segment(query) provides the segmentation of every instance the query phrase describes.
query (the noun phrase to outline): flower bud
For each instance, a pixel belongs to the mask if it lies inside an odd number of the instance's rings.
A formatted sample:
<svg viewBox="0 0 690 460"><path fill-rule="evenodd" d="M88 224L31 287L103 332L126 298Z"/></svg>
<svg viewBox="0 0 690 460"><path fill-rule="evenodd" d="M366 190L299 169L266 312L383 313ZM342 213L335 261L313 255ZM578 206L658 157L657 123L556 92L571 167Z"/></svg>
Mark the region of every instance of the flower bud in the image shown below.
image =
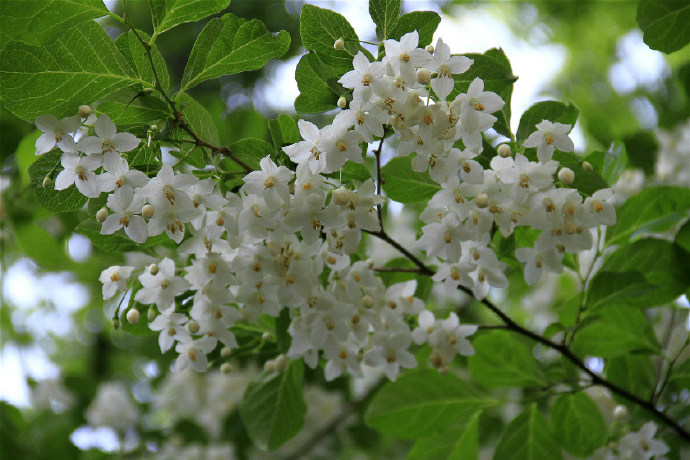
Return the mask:
<svg viewBox="0 0 690 460"><path fill-rule="evenodd" d="M593 171L593 167L590 162L584 161L582 164L582 168L586 171Z"/></svg>
<svg viewBox="0 0 690 460"><path fill-rule="evenodd" d="M53 180L51 176L50 178L50 175L47 175L44 179L42 185L43 189L47 190L51 188L53 184Z"/></svg>
<svg viewBox="0 0 690 460"><path fill-rule="evenodd" d="M614 416L617 421L625 421L628 417L629 413L628 409L624 406L623 405L619 405L615 407L614 412Z"/></svg>
<svg viewBox="0 0 690 460"><path fill-rule="evenodd" d="M147 87L149 88L145 88L142 92L143 92L143 94L147 96L152 94L153 92L153 88Z"/></svg>
<svg viewBox="0 0 690 460"><path fill-rule="evenodd" d="M150 307L147 312L147 318L149 322L154 320L157 315L156 311L154 307Z"/></svg>
<svg viewBox="0 0 690 460"><path fill-rule="evenodd" d="M199 332L200 328L199 324L197 322L193 321L189 321L187 324L187 328L188 330L191 334L195 334Z"/></svg>
<svg viewBox="0 0 690 460"><path fill-rule="evenodd" d="M151 131L158 131L158 126L156 124L152 124L150 127Z"/></svg>
<svg viewBox="0 0 690 460"><path fill-rule="evenodd" d="M82 118L87 118L92 114L92 110L90 106L88 105L80 105L78 109L78 115Z"/></svg>
<svg viewBox="0 0 690 460"><path fill-rule="evenodd" d="M273 360L269 360L265 362L263 367L264 371L270 373L275 372L276 368L275 367L275 361Z"/></svg>
<svg viewBox="0 0 690 460"><path fill-rule="evenodd" d="M435 50L433 45L431 44L430 44L425 47L425 49L426 51L433 54Z"/></svg>
<svg viewBox="0 0 690 460"><path fill-rule="evenodd" d="M563 167L558 173L558 177L565 185L569 185L573 183L575 176L574 172L570 169L566 167Z"/></svg>
<svg viewBox="0 0 690 460"><path fill-rule="evenodd" d="M103 207L97 212L96 216L96 220L100 223L104 222L108 216L108 210L106 207Z"/></svg>
<svg viewBox="0 0 690 460"><path fill-rule="evenodd" d="M482 194L477 195L473 201L480 208L485 208L487 207L489 202L488 195L484 193L480 193Z"/></svg>
<svg viewBox="0 0 690 460"><path fill-rule="evenodd" d="M149 273L154 276L158 273L159 269L158 265L155 263L154 263L149 266Z"/></svg>
<svg viewBox="0 0 690 460"><path fill-rule="evenodd" d="M120 326L120 322L119 319L115 318L113 318L112 321L112 325L115 330L118 330Z"/></svg>
<svg viewBox="0 0 690 460"><path fill-rule="evenodd" d="M418 69L416 77L418 82L423 85L427 85L430 81L431 79L431 75L428 69L423 68L419 68L421 69Z"/></svg>
<svg viewBox="0 0 690 460"><path fill-rule="evenodd" d="M262 335L262 341L266 342L271 340L272 337L270 333L268 332L264 332Z"/></svg>
<svg viewBox="0 0 690 460"><path fill-rule="evenodd" d="M134 308L131 308L127 313L126 318L127 316L127 321L131 324L136 324L139 320L140 314L138 310Z"/></svg>
<svg viewBox="0 0 690 460"><path fill-rule="evenodd" d="M502 144L498 147L497 152L502 158L506 158L510 157L512 153L511 150L510 146L507 144Z"/></svg>
<svg viewBox="0 0 690 460"><path fill-rule="evenodd" d="M350 197L350 193L347 189L343 187L339 187L332 192L333 202L337 205L344 205L349 202Z"/></svg>
<svg viewBox="0 0 690 460"><path fill-rule="evenodd" d="M226 374L230 373L232 370L232 366L228 363L223 363L220 367L220 369L221 373Z"/></svg>
<svg viewBox="0 0 690 460"><path fill-rule="evenodd" d="M149 219L153 216L155 211L152 205L148 204L147 204L142 207L142 209L141 213L143 218Z"/></svg>
<svg viewBox="0 0 690 460"><path fill-rule="evenodd" d="M345 97L343 96L341 96L338 100L337 104L339 108L344 109L345 109L347 105L347 101Z"/></svg>
<svg viewBox="0 0 690 460"><path fill-rule="evenodd" d="M222 349L221 347L220 353L221 357L226 358L230 356L232 350L228 347L223 347Z"/></svg>
<svg viewBox="0 0 690 460"><path fill-rule="evenodd" d="M340 38L336 40L333 46L335 50L340 50L343 48L345 43L343 39L341 38Z"/></svg>
<svg viewBox="0 0 690 460"><path fill-rule="evenodd" d="M275 360L275 371L278 372L283 372L286 368L289 361L287 357L284 354L278 355Z"/></svg>

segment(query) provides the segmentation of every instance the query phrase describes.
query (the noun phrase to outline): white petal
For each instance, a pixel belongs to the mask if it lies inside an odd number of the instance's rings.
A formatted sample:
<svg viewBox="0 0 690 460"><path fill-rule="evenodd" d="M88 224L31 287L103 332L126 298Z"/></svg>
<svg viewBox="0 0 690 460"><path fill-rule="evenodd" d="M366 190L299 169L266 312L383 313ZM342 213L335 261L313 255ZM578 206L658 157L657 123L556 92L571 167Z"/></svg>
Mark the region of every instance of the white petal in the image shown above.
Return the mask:
<svg viewBox="0 0 690 460"><path fill-rule="evenodd" d="M140 144L141 140L132 134L130 133L118 133L114 135L112 141L113 147L119 152L127 152L132 150Z"/></svg>
<svg viewBox="0 0 690 460"><path fill-rule="evenodd" d="M55 134L51 132L45 132L36 140L35 147L36 151L35 152L36 155L40 155L48 152L53 149L56 143L55 140Z"/></svg>
<svg viewBox="0 0 690 460"><path fill-rule="evenodd" d="M116 133L116 127L115 125L108 116L104 114L100 117L96 123L94 128L97 135L103 140L112 140Z"/></svg>

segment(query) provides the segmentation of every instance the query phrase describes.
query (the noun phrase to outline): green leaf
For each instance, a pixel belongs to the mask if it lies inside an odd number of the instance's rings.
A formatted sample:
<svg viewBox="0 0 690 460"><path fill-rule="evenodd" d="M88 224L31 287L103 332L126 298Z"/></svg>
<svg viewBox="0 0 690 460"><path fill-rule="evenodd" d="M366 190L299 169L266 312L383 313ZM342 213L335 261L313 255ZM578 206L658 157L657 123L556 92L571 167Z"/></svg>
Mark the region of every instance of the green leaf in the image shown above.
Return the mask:
<svg viewBox="0 0 690 460"><path fill-rule="evenodd" d="M686 218L687 212L690 207L690 189L682 187L666 186L654 186L646 189L626 200L617 210L617 224L607 229L606 240L606 245L617 244L622 244L644 233L655 232L664 232L675 226L678 222Z"/></svg>
<svg viewBox="0 0 690 460"><path fill-rule="evenodd" d="M609 187L609 185L596 170L587 170L583 169L581 159L572 153L567 152L563 152L556 150L554 153L553 159L561 164L561 166L570 168L575 173L575 181L570 185L563 184L564 187L577 189L581 193L586 196L590 196L598 190Z"/></svg>
<svg viewBox="0 0 690 460"><path fill-rule="evenodd" d="M185 93L179 93L176 98L182 105L183 116L185 120L199 138L213 145L219 145L219 137L217 129L212 117L205 107L190 96ZM203 149L190 143L184 143L178 146L179 151L170 151L171 155L184 160L194 167L203 168L207 165L203 155ZM181 128L178 127L174 129L171 137L176 140L181 141L184 139L192 140L191 136Z"/></svg>
<svg viewBox="0 0 690 460"><path fill-rule="evenodd" d="M37 158L35 154L35 142L42 133L39 129L35 129L24 136L16 147L14 154L15 162L16 160L21 185L25 186L31 183L31 181L28 170L31 164L35 162Z"/></svg>
<svg viewBox="0 0 690 460"><path fill-rule="evenodd" d="M87 21L69 30L54 43L43 47L34 47L18 42L10 42L0 53L0 95L6 107L17 116L26 120L33 120L36 116L49 113L59 118L75 114L80 105L89 104L121 88L137 84L148 85L148 83L136 77L125 59L102 27L93 21Z"/></svg>
<svg viewBox="0 0 690 460"><path fill-rule="evenodd" d="M286 114L281 114L278 118L269 120L268 125L272 140L276 150L280 151L281 147L299 142L301 138L297 124L292 117Z"/></svg>
<svg viewBox="0 0 690 460"><path fill-rule="evenodd" d="M36 161L29 167L29 176L31 181L34 185L34 197L40 204L50 211L58 213L72 212L79 211L87 201L87 198L79 192L75 185L72 185L66 189L62 190L54 190L54 185L47 189L43 189L43 182L46 176L55 169L52 176L54 180L58 173L64 169L60 164L62 153L58 152L49 152L38 157Z"/></svg>
<svg viewBox="0 0 690 460"><path fill-rule="evenodd" d="M156 80L144 47L131 29L129 32L121 34L114 42L131 67L141 79L150 83L149 87L154 88ZM152 58L161 87L167 92L169 88L169 74L165 60L155 45L150 45ZM148 35L142 31L136 31L142 39L148 41L149 39Z"/></svg>
<svg viewBox="0 0 690 460"><path fill-rule="evenodd" d="M100 233L101 225L95 219L91 218L82 222L75 228L75 232L79 233L87 237L94 246L106 252L113 253L113 252L120 253L134 251L138 251L144 248L152 248L158 246L174 247L175 243L164 233L156 236L150 237L142 244L138 244L134 242L125 234L123 228L112 234L105 235Z"/></svg>
<svg viewBox="0 0 690 460"><path fill-rule="evenodd" d="M451 460L478 460L479 434L479 418L482 411L478 411L471 416L467 420L453 426L442 433L434 436L423 438L417 441L408 455L407 460L435 460L441 458Z"/></svg>
<svg viewBox="0 0 690 460"><path fill-rule="evenodd" d="M642 169L646 176L654 176L654 167L656 160L659 146L654 134L650 131L645 131L641 130L625 137L624 141L629 162L633 167Z"/></svg>
<svg viewBox="0 0 690 460"><path fill-rule="evenodd" d="M690 254L681 247L668 241L650 238L639 240L621 247L610 255L600 270L616 272L637 271L642 272L648 283L659 286L655 290L640 296L639 303L651 306L662 305L673 300L685 292L690 286Z"/></svg>
<svg viewBox="0 0 690 460"><path fill-rule="evenodd" d="M414 11L400 16L390 32L389 38L399 40L404 35L417 29L419 36L419 47L424 47L432 42L433 36L441 21L439 14L433 11Z"/></svg>
<svg viewBox="0 0 690 460"><path fill-rule="evenodd" d="M140 92L127 88L123 88L103 98L96 106L97 110L108 115L111 119L122 131L124 127L150 125L169 116L169 107L161 100L153 96L143 96Z"/></svg>
<svg viewBox="0 0 690 460"><path fill-rule="evenodd" d="M130 168L136 168L148 174L150 173L157 172L160 168L162 164L159 158L159 149L156 142L153 142L149 147L147 143L142 142L138 148L126 153L126 158L128 161Z"/></svg>
<svg viewBox="0 0 690 460"><path fill-rule="evenodd" d="M330 66L323 62L315 52L310 52L301 58L297 66L295 76L300 93L295 102L295 111L302 113L319 113L337 108L337 102L340 96L347 91L338 82L340 75Z"/></svg>
<svg viewBox="0 0 690 460"><path fill-rule="evenodd" d="M71 27L88 20L108 15L109 13L102 0L3 0L0 4L0 34L3 43L12 40L17 40L30 45L43 45L52 42L58 38Z"/></svg>
<svg viewBox="0 0 690 460"><path fill-rule="evenodd" d="M14 239L19 249L25 255L33 259L41 267L48 270L64 270L69 269L70 260L65 253L65 248L64 244L59 244L53 236L45 229L35 223L28 223L28 224L15 227Z"/></svg>
<svg viewBox="0 0 690 460"><path fill-rule="evenodd" d="M151 12L154 29L154 35L158 35L182 23L197 21L204 18L209 15L217 13L228 7L230 0L206 0L202 1L194 0L148 0L149 5Z"/></svg>
<svg viewBox="0 0 690 460"><path fill-rule="evenodd" d="M494 460L502 460L506 459L517 460L557 460L562 459L560 446L556 441L547 420L538 409L536 404L532 404L508 425L504 431L494 454Z"/></svg>
<svg viewBox="0 0 690 460"><path fill-rule="evenodd" d="M593 311L601 307L607 308L612 305L619 304L630 306L647 306L643 303L640 303L640 297L658 288L657 286L650 284L641 272L637 271L627 271L618 273L606 271L599 271L589 284L587 292L587 299L585 305L586 311Z"/></svg>
<svg viewBox="0 0 690 460"><path fill-rule="evenodd" d="M396 24L399 16L400 16L401 2L400 0L369 0L369 13L373 21L376 25L376 34L378 39L382 41L389 38L392 27Z"/></svg>
<svg viewBox="0 0 690 460"><path fill-rule="evenodd" d="M332 72L339 76L353 68L352 60L361 49L358 36L345 17L336 12L305 3L302 9L300 17L300 35L302 39L303 46L308 50L317 52L320 59L332 68ZM334 50L334 44L341 37L345 43L343 48L339 50Z"/></svg>
<svg viewBox="0 0 690 460"><path fill-rule="evenodd" d="M605 444L607 440L607 425L597 405L583 391L573 394L564 394L556 398L550 413L551 422L556 437L567 451L579 457L588 457L597 449Z"/></svg>
<svg viewBox="0 0 690 460"><path fill-rule="evenodd" d="M631 392L645 400L649 399L657 383L653 362L652 355L629 354L608 360L605 369L607 379L613 383ZM629 402L624 398L620 397L620 401Z"/></svg>
<svg viewBox="0 0 690 460"><path fill-rule="evenodd" d="M453 75L454 87L447 100L453 100L458 94L467 92L471 83L478 77L484 81L484 91L496 92L504 101L505 105L502 110L493 114L498 119L494 125L494 129L508 138L512 138L512 133L510 129L510 100L512 95L513 85L518 78L513 75L511 65L502 49L493 48L482 54L471 53L464 55L474 61L469 70L462 74Z"/></svg>
<svg viewBox="0 0 690 460"><path fill-rule="evenodd" d="M686 390L690 389L690 359L687 359L679 365L672 369L672 372L669 378L669 383L674 385L677 388L681 390L685 389Z"/></svg>
<svg viewBox="0 0 690 460"><path fill-rule="evenodd" d="M516 340L512 333L505 331L494 331L479 337L472 342L475 349L475 354L469 357L469 370L472 377L477 383L486 387L544 386L548 385L548 381L529 348L521 342Z"/></svg>
<svg viewBox="0 0 690 460"><path fill-rule="evenodd" d="M256 445L263 450L274 450L297 434L302 428L306 411L306 406L303 395L303 367L302 360L290 362L286 370L281 373L262 373L247 386L239 407L240 415L249 436Z"/></svg>
<svg viewBox="0 0 690 460"><path fill-rule="evenodd" d="M686 1L670 0L639 0L637 12L637 21L640 28L643 32L643 40L650 48L669 54L682 48L690 42L690 5Z"/></svg>
<svg viewBox="0 0 690 460"><path fill-rule="evenodd" d="M267 142L261 139L249 138L245 138L231 144L230 147L234 156L253 169L260 170L260 160L267 156L270 156L274 151L271 145ZM245 170L230 158L226 158L220 161L221 169L227 172L240 171Z"/></svg>
<svg viewBox="0 0 690 460"><path fill-rule="evenodd" d="M358 186L365 181L372 178L370 171L365 164L356 163L348 160L346 162L341 170L327 175L327 177L340 180L344 184L350 184Z"/></svg>
<svg viewBox="0 0 690 460"><path fill-rule="evenodd" d="M436 192L440 190L440 186L430 178L428 172L416 172L412 170L411 163L411 157L395 157L380 169L383 180L383 189L387 197L395 201L402 203L412 203L425 201L432 197Z"/></svg>
<svg viewBox="0 0 690 460"><path fill-rule="evenodd" d="M682 226L677 233L675 237L675 243L690 253L690 220L687 220Z"/></svg>
<svg viewBox="0 0 690 460"><path fill-rule="evenodd" d="M282 30L274 37L258 19L247 20L228 13L219 18L213 19L206 25L197 38L187 62L182 79L182 92L204 81L222 76L261 68L271 59L283 56L290 46L290 36L288 32Z"/></svg>
<svg viewBox="0 0 690 460"><path fill-rule="evenodd" d="M436 370L425 369L408 372L394 382L388 382L373 398L365 414L365 421L368 425L385 434L402 439L418 439L443 430L455 423L472 415L484 408L496 404L467 382L451 374L440 375Z"/></svg>
<svg viewBox="0 0 690 460"><path fill-rule="evenodd" d="M628 165L628 159L625 145L620 143L614 143L609 151L605 152L593 152L585 158L603 178L609 186L613 186L618 180L623 170Z"/></svg>
<svg viewBox="0 0 690 460"><path fill-rule="evenodd" d="M566 124L570 124L572 128L577 120L579 113L578 109L572 103L565 103L554 101L544 101L533 104L523 115L520 120L516 138L520 141L526 140L530 134L536 131L536 125L545 120Z"/></svg>
<svg viewBox="0 0 690 460"><path fill-rule="evenodd" d="M644 313L638 309L633 309L625 305L609 305L596 311L594 315L588 315L584 326L579 329L572 343L572 350L581 356L589 355L607 358L613 358L633 352L645 352L660 353L661 347L652 328Z"/></svg>

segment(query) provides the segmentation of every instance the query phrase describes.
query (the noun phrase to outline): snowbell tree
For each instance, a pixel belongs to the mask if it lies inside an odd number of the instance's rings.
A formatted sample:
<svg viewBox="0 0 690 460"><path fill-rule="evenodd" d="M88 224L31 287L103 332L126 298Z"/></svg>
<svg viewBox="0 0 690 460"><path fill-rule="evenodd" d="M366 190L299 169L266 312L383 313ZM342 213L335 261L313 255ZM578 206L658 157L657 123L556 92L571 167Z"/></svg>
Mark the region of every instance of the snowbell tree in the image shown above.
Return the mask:
<svg viewBox="0 0 690 460"><path fill-rule="evenodd" d="M690 364L684 314L674 302L690 289L690 192L687 181L668 179L689 171L688 123L669 148L676 166L649 187L634 194L622 169L655 159L628 156L622 142L603 152L576 152L570 135L579 110L567 101L541 100L522 114L516 133L510 128L512 87L517 79L502 48L481 53L450 54L459 45L433 37L441 17L430 10L401 14L400 0L369 0L369 12L376 27L377 43L362 42L345 16L313 4L302 5L298 37L306 50L294 73L300 93L294 104L298 114L328 113L320 124L283 114L267 122L271 141L248 136L223 146L211 114L193 96L195 87L208 80L258 69L287 52L293 38L287 31L271 32L261 21L222 13L230 1L149 0L152 34L137 29L127 15L108 10L100 0L2 2L1 7L3 47L0 56L0 96L5 109L36 126L31 146L36 156L28 171L36 201L50 212L77 215L73 230L88 237L94 247L118 255L97 277L113 328L157 340L160 355L172 360L170 413L184 412L224 442L222 430L202 414L202 406L217 418L238 412L236 429L261 450L276 451L311 422L311 433L285 455L302 456L350 414L361 414L367 427L392 438L408 440L409 458L478 458L480 451L497 459L622 458L680 458L688 453ZM139 410L120 381L101 386L86 414L89 424L109 426L122 435L123 450L146 456L180 455L185 446L171 447L141 428ZM670 53L688 43L687 7L677 3L641 1L637 18L647 44ZM181 81L172 80L156 39L181 24L209 17L188 54ZM310 422L305 387L319 384L342 391L339 416ZM521 302L546 283L569 294L537 312L520 307ZM250 447L197 447L192 455L245 456ZM653 327L670 313L674 341ZM104 18L121 26L119 35L103 28ZM208 399L181 409L199 391ZM346 382L357 382L366 389L352 394ZM125 441L133 428L139 438L130 446ZM239 387L234 394L221 390L230 382Z"/></svg>

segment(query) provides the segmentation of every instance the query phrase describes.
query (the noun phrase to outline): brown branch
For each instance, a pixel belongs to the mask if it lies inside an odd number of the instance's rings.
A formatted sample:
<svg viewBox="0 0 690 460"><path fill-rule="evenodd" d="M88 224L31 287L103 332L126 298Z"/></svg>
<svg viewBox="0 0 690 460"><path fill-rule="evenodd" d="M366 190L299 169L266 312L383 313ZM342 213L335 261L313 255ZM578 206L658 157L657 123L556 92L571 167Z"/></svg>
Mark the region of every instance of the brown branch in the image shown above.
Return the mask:
<svg viewBox="0 0 690 460"><path fill-rule="evenodd" d="M381 138L377 149L373 152L375 156L376 160L376 173L377 177L376 182L376 194L381 196L382 187L381 168L381 156L382 148L387 132L387 126L384 126L383 133ZM377 206L377 211L378 217L380 224L380 230L383 231L382 209L382 205L380 202Z"/></svg>

